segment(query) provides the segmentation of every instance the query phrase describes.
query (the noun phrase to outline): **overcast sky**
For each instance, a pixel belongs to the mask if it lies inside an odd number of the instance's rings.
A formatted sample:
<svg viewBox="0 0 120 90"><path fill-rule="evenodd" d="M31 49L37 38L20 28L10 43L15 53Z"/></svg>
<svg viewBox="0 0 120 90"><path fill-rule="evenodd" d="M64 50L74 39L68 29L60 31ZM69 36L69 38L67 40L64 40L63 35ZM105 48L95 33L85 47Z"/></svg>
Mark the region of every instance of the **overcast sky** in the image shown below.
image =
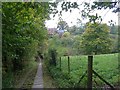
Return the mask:
<svg viewBox="0 0 120 90"><path fill-rule="evenodd" d="M77 19L79 19L83 21L81 22L84 23L85 23L89 21L88 19L87 19L82 20L82 19L80 14L80 10L84 9L84 7L82 6L80 6L80 9L79 11L78 9L73 9L71 13L69 12L63 12L62 15L62 19L67 22L69 26L72 26L77 24ZM112 13L112 10L108 9L104 10L104 9L100 10L96 10L92 13L91 14L91 15L95 15L96 13L101 16L102 16L103 20L102 23L107 23L109 25L108 21L113 20L118 26L118 13ZM56 28L57 26L57 24L59 20L58 14L55 14L57 15L53 18L51 14L50 16L51 20L47 20L46 23L46 27L52 28ZM92 2L95 0L64 0L67 1L72 1L70 2L75 1L73 2L77 1L77 3L81 4L83 2L90 2L92 5ZM60 3L58 6L58 10L61 10Z"/></svg>

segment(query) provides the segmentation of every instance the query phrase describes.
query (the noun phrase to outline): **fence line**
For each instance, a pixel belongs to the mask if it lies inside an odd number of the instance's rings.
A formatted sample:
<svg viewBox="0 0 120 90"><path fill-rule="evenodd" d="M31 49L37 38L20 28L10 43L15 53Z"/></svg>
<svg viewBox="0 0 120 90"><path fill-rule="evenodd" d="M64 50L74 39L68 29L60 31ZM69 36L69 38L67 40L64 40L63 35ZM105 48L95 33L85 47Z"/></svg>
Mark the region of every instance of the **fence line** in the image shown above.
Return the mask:
<svg viewBox="0 0 120 90"><path fill-rule="evenodd" d="M87 88L89 88L89 90L91 89L92 90L92 82L93 74L92 76L93 73L97 76L104 82L111 87L112 90L115 88L109 83L105 80L98 74L93 70L93 56L88 56L88 70L83 74L78 83L79 84L84 77L87 71L88 82L87 83ZM68 62L68 74L70 74L70 56L66 56L69 58L67 58ZM62 70L62 69L61 65L62 67L61 63L62 65L61 60L62 58L60 56L60 70Z"/></svg>

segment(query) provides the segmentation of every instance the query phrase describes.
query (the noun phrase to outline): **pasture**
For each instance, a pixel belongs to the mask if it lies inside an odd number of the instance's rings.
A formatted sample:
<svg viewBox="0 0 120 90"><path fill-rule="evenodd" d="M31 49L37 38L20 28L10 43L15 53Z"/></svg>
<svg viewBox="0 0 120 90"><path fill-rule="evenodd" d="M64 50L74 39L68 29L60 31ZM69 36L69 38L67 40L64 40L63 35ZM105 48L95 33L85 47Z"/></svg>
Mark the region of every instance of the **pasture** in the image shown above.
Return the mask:
<svg viewBox="0 0 120 90"><path fill-rule="evenodd" d="M116 54L108 54L94 55L93 58L93 70L95 71L103 78L112 85L114 86L118 84L118 77L119 79L118 70L118 53L114 53ZM69 75L69 79L72 81L72 85L76 85L79 81L82 75L86 72L87 68L88 60L88 56L84 55L79 55L81 56L70 56L70 73L67 75ZM61 71L59 71L63 74L69 73L68 72L68 58L67 56L63 56L62 58L61 56ZM97 76L93 74L93 85L94 87L105 86L105 83L100 80ZM79 84L82 87L86 87L87 85L87 72L84 78L83 78ZM58 77L54 77L56 78L56 80L62 81L63 79ZM60 68L60 60L58 60L58 62L57 67Z"/></svg>

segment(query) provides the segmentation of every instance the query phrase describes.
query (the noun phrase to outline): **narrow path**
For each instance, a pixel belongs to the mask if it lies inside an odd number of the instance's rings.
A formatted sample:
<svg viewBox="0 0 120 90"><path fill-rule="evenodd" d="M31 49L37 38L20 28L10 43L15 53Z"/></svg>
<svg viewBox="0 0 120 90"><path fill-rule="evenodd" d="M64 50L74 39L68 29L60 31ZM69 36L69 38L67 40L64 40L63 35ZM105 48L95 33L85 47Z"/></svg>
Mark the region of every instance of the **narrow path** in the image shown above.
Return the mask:
<svg viewBox="0 0 120 90"><path fill-rule="evenodd" d="M34 82L32 89L32 90L40 88L43 88L43 75L42 68L42 64L41 59L40 61L37 72Z"/></svg>

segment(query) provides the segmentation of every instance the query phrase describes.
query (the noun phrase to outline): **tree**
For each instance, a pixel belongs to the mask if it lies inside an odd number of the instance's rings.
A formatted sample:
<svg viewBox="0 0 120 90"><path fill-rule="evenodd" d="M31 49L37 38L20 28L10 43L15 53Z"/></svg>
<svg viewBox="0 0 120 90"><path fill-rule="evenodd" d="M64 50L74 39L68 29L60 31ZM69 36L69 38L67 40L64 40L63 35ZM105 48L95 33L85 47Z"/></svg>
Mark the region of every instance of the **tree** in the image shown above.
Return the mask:
<svg viewBox="0 0 120 90"><path fill-rule="evenodd" d="M46 39L47 33L47 31L45 27L44 22L48 17L49 4L47 3L39 2L41 3L25 2L12 2L14 3L7 2L3 2L2 5L2 57L3 75L3 87L7 87L4 82L6 78L10 78L6 76L10 72L16 73L15 72L23 69L24 67L29 66L30 63L37 54L38 48L42 46L42 42ZM9 79L9 82L11 83Z"/></svg>
<svg viewBox="0 0 120 90"><path fill-rule="evenodd" d="M81 45L83 49L83 50L85 53L86 54L96 54L105 53L109 53L111 49L112 43L111 45L111 40L109 34L110 31L108 26L106 24L92 23L87 23L86 25L86 29L82 36Z"/></svg>
<svg viewBox="0 0 120 90"><path fill-rule="evenodd" d="M60 20L57 25L57 28L60 30L64 30L68 28L68 26L67 22L60 19Z"/></svg>
<svg viewBox="0 0 120 90"><path fill-rule="evenodd" d="M75 26L69 27L68 31L73 35L78 35L83 33L84 32L84 28L80 26L78 27L74 25Z"/></svg>
<svg viewBox="0 0 120 90"><path fill-rule="evenodd" d="M116 25L114 26L109 26L110 28L110 34L118 35L118 26Z"/></svg>
<svg viewBox="0 0 120 90"><path fill-rule="evenodd" d="M81 36L80 35L76 35L74 39L73 48L75 48L77 52L77 54L83 53L81 51L82 49L80 44L81 40Z"/></svg>
<svg viewBox="0 0 120 90"><path fill-rule="evenodd" d="M63 37L69 37L70 35L70 33L69 32L65 32L63 35Z"/></svg>
<svg viewBox="0 0 120 90"><path fill-rule="evenodd" d="M68 31L72 34L74 35L75 33L76 30L77 32L77 27L75 25L71 27L69 27Z"/></svg>
<svg viewBox="0 0 120 90"><path fill-rule="evenodd" d="M120 12L119 1L120 0L112 2L111 1L105 2L94 2L92 6L91 7L92 9L96 9L101 10L102 8L105 9L109 8L110 9L114 9L111 11L115 13Z"/></svg>
<svg viewBox="0 0 120 90"><path fill-rule="evenodd" d="M50 2L51 7L53 7L53 9L51 9L51 11L54 17L57 13L62 16L62 12L65 12L63 11L67 12L70 11L68 12L72 12L72 10L76 9L80 10L81 16L83 19L86 18L88 18L90 22L95 22L97 20L101 22L103 18L96 13L96 15L91 15L91 13L92 13L96 10L103 10L104 8L104 10L108 8L112 10L112 12L116 13L119 12L120 12L119 1L120 0L115 1L117 0L113 1L109 0L107 2L101 1L95 1L91 4L90 2L83 2L80 4L76 2L68 2L62 1L64 2L60 1L61 5L61 10L57 10L57 6L59 2L51 3ZM84 8L82 9L78 6L82 6L82 4Z"/></svg>

